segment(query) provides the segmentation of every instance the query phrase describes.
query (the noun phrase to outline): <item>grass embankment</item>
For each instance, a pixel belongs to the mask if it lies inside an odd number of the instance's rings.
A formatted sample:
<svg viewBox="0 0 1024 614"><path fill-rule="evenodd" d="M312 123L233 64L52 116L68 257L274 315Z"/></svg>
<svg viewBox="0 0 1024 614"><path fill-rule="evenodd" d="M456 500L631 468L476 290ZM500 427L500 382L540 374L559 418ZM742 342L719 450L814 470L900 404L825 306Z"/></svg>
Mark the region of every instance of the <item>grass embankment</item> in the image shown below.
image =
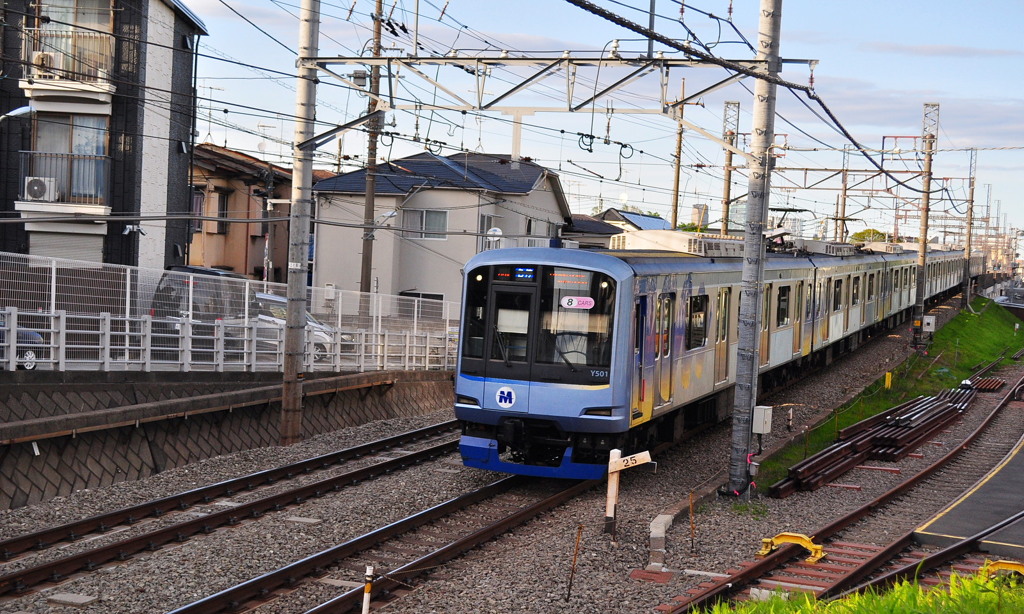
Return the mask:
<svg viewBox="0 0 1024 614"><path fill-rule="evenodd" d="M702 612L716 614L941 614L1018 614L1024 611L1024 594L1018 577L1013 576L988 578L982 574L975 576L953 576L948 587L922 587L914 583L903 583L884 593L868 593L830 602L815 602L812 597L798 596L789 601L780 596L766 601L735 604L722 604Z"/></svg>
<svg viewBox="0 0 1024 614"><path fill-rule="evenodd" d="M827 421L805 434L778 454L762 462L758 483L767 486L773 484L785 477L789 467L835 442L839 430L919 396L933 396L943 389L956 387L980 368L1003 356L1003 362L1009 362L1013 354L1024 346L1024 323L1009 312L988 299L977 297L971 302L974 313L963 311L936 332L926 353L914 354L892 370L892 388L886 389L884 376L870 385L858 396L835 412Z"/></svg>

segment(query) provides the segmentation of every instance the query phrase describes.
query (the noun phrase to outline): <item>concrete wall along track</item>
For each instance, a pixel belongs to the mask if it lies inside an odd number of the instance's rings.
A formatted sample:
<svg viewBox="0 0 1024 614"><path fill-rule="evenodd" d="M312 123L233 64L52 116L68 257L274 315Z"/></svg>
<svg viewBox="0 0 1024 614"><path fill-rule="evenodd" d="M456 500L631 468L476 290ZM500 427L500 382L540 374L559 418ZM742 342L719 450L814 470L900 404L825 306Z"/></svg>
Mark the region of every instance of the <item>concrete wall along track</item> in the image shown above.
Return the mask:
<svg viewBox="0 0 1024 614"><path fill-rule="evenodd" d="M277 445L281 407L280 376L274 381L262 374L226 374L158 381L146 374L112 374L105 379L92 372L88 378L67 378L45 383L33 378L20 377L0 387L0 509L12 509L89 488L142 478L215 456L260 447ZM453 404L452 373L447 371L381 371L310 379L304 383L304 437L387 418L417 416Z"/></svg>

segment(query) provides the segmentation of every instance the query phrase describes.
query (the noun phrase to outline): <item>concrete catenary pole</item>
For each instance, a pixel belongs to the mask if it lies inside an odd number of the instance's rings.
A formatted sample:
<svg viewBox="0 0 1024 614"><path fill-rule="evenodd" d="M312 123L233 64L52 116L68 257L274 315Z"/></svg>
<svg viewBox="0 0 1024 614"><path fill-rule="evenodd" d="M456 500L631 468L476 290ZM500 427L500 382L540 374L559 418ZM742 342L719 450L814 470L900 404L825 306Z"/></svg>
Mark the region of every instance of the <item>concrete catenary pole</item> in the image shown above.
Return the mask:
<svg viewBox="0 0 1024 614"><path fill-rule="evenodd" d="M925 103L922 139L924 148L924 158L922 172L922 190L918 246L919 250L917 261L916 292L916 301L913 318L912 337L912 346L918 348L922 346L923 324L925 312L925 297L927 286L927 262L930 198L932 171L932 160L938 126L938 104L932 103Z"/></svg>
<svg viewBox="0 0 1024 614"><path fill-rule="evenodd" d="M970 303L970 260L972 248L972 233L974 200L977 150L973 148L970 152L970 167L968 199L965 226L965 232L964 253L965 257L963 273L962 288L962 302L961 307L966 310Z"/></svg>
<svg viewBox="0 0 1024 614"><path fill-rule="evenodd" d="M751 421L757 394L760 321L765 254L763 233L768 210L770 175L773 165L770 147L774 139L774 123L776 100L776 86L765 79L758 79L755 85L754 96L747 204L744 234L744 258L742 267L736 385L732 424L732 436L728 493L738 495L746 491L750 481L748 457L751 446ZM761 0L758 43L758 60L765 61L765 69L770 77L776 77L780 69L779 37L781 26L782 0Z"/></svg>
<svg viewBox="0 0 1024 614"><path fill-rule="evenodd" d="M302 0L300 14L296 116L293 151L293 164L289 234L286 325L284 349L284 373L282 391L282 411L279 436L281 445L290 445L302 440L302 388L303 372L308 254L312 192L312 150L299 149L298 144L312 137L316 100L316 68L304 65L303 60L318 56L318 35L320 16L320 0Z"/></svg>
<svg viewBox="0 0 1024 614"><path fill-rule="evenodd" d="M368 125L369 130L366 169L366 188L363 219L364 228L359 289L363 296L360 304L366 304L366 294L371 292L373 247L374 235L372 227L375 219L375 197L377 142L381 121L379 117L374 117ZM377 0L376 3L373 32L372 55L375 59L381 55L381 26L383 6L383 0ZM376 64L371 67L370 84L370 92L367 113L372 113L376 110L380 88L380 66Z"/></svg>

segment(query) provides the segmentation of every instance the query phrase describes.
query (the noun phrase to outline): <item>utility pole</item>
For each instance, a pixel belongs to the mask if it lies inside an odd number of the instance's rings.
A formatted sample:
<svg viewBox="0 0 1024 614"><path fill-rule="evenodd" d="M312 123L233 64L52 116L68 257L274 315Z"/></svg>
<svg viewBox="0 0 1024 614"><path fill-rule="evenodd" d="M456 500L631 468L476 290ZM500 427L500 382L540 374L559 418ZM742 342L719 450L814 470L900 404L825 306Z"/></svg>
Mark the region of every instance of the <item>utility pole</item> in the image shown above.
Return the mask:
<svg viewBox="0 0 1024 614"><path fill-rule="evenodd" d="M682 120L685 104L680 104L678 108L679 117L675 150L675 169L673 185L671 222L673 231L678 228L679 193L679 188L681 168L681 153L684 130ZM685 79L681 80L680 95L680 103L685 99ZM654 1L652 0L652 21L653 19L653 8ZM651 43L653 46L653 39Z"/></svg>
<svg viewBox="0 0 1024 614"><path fill-rule="evenodd" d="M725 494L741 495L750 485L749 457L751 446L751 426L753 409L757 398L759 359L759 339L765 251L764 246L764 228L768 210L771 171L774 164L770 147L774 140L774 123L777 86L765 79L758 79L755 84L746 217L740 303L736 382L733 412L729 483ZM764 61L768 76L776 77L781 67L779 46L782 0L760 0L758 60Z"/></svg>
<svg viewBox="0 0 1024 614"><path fill-rule="evenodd" d="M977 153L976 149L970 149L970 160L968 198L965 228L964 262L962 288L962 298L961 307L966 310L970 304L970 263L972 247L972 237L973 215L975 185L976 165L976 159Z"/></svg>
<svg viewBox="0 0 1024 614"><path fill-rule="evenodd" d="M368 147L366 173L366 191L364 205L361 269L359 291L364 294L360 301L360 305L368 305L365 294L371 292L373 245L374 238L373 227L375 216L375 194L377 143L381 122L380 117L374 117L369 123ZM379 59L381 53L381 26L383 7L383 0L376 0L373 31L372 56ZM376 110L380 88L380 65L375 63L371 68L370 85L367 114L371 114Z"/></svg>
<svg viewBox="0 0 1024 614"><path fill-rule="evenodd" d="M917 349L923 345L922 338L923 319L925 314L925 300L927 277L926 273L928 244L928 230L933 153L938 129L938 113L939 105L935 103L925 103L924 109L923 132L922 136L924 151L920 228L918 245L919 251L917 262L916 299L913 321L912 346Z"/></svg>
<svg viewBox="0 0 1024 614"><path fill-rule="evenodd" d="M723 184L724 184L722 216L720 235L725 237L728 233L728 228L731 200L731 181L733 168L732 164L733 154L731 147L725 147L724 175ZM726 101L724 105L723 120L723 139L731 146L735 145L738 129L739 101Z"/></svg>
<svg viewBox="0 0 1024 614"><path fill-rule="evenodd" d="M318 33L320 17L320 0L302 0L300 14L296 116L293 150L293 165L289 235L286 325L284 347L284 373L282 389L282 414L279 428L280 445L289 445L302 441L302 390L304 349L308 253L312 191L312 150L301 150L297 145L312 137L316 100L316 67L305 65L304 60L318 56Z"/></svg>

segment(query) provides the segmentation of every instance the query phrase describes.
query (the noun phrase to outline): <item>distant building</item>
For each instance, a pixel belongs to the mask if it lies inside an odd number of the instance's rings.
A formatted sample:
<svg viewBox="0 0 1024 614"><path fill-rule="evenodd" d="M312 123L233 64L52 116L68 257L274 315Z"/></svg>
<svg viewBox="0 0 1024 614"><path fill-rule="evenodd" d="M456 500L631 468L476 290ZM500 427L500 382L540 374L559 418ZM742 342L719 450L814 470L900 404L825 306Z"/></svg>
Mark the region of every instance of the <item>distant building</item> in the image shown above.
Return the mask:
<svg viewBox="0 0 1024 614"><path fill-rule="evenodd" d="M342 290L359 290L364 233L373 237L371 290L386 294L461 301L462 267L475 253L499 247L548 245L572 219L557 174L532 162L511 160L509 156L472 153L460 153L445 157L426 152L377 166L375 199L375 229L363 229L366 171L360 170L317 182L314 186L318 223L315 227L313 259L313 283L319 287L329 283Z"/></svg>
<svg viewBox="0 0 1024 614"><path fill-rule="evenodd" d="M242 153L207 143L195 147L192 176L193 188L192 200L194 214L218 219L193 222L191 240L188 252L188 264L218 268L243 274L255 279L277 282L286 282L289 225L287 220L250 223L231 222L232 219L288 218L290 211L291 171Z"/></svg>
<svg viewBox="0 0 1024 614"><path fill-rule="evenodd" d="M562 230L562 238L576 241L581 249L590 248L608 248L611 237L624 231L621 227L611 224L588 215L578 214L571 214L571 224Z"/></svg>
<svg viewBox="0 0 1024 614"><path fill-rule="evenodd" d="M626 231L643 230L672 230L671 223L658 216L610 208L594 217L607 223L621 228Z"/></svg>
<svg viewBox="0 0 1024 614"><path fill-rule="evenodd" d="M188 177L195 112L194 63L199 36L207 34L204 24L179 0L13 0L6 2L3 47L6 79L0 81L0 115L30 106L33 112L0 119L0 209L6 217L22 217L24 224L0 224L0 250L14 252L161 268L184 259L189 237L189 220L114 221L109 217L187 215L191 206ZM63 221L43 221L56 216Z"/></svg>

